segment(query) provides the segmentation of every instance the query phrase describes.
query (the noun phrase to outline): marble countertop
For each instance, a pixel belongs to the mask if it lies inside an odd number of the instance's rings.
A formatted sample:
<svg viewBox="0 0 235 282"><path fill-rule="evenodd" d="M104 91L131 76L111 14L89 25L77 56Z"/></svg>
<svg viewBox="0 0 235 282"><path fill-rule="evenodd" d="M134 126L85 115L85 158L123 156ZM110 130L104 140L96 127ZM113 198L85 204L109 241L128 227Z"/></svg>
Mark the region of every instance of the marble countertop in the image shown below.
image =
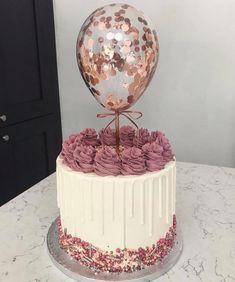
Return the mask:
<svg viewBox="0 0 235 282"><path fill-rule="evenodd" d="M235 168L226 168L186 163L177 163L177 218L180 223L184 239L184 249L181 257L174 268L156 281L161 282L169 281L174 282L196 281L215 282L220 281L226 282L235 281ZM58 270L52 263L47 253L46 240L47 231L51 223L59 214L56 204L56 195L55 174L53 174L0 208L0 281L9 282L66 282L73 281Z"/></svg>

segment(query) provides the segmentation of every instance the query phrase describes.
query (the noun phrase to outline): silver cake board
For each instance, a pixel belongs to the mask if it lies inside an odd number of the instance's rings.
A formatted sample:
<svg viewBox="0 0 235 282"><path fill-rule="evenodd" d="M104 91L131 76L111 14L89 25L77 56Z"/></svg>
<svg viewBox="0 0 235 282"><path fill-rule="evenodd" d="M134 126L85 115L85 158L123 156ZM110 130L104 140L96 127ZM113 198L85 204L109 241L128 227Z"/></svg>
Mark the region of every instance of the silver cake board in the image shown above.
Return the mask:
<svg viewBox="0 0 235 282"><path fill-rule="evenodd" d="M83 282L94 281L98 282L107 281L146 282L151 281L158 278L171 269L175 265L179 258L182 252L183 248L183 242L182 233L177 223L176 235L174 244L172 249L166 257L162 261L155 264L156 265L148 266L144 269L130 273L121 272L123 273L110 273L102 272L96 273L92 270L87 267L82 265L77 261L69 256L65 251L60 248L59 243L58 237L57 218L51 225L48 231L47 238L47 244L49 255L52 261L56 267L69 277L77 281Z"/></svg>

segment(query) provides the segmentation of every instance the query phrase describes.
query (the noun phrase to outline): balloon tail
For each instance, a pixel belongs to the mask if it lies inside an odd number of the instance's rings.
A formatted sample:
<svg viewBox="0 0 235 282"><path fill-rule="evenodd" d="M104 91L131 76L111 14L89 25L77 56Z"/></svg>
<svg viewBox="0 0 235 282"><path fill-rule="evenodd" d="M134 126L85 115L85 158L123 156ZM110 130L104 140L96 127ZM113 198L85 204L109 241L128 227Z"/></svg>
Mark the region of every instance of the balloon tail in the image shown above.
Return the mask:
<svg viewBox="0 0 235 282"><path fill-rule="evenodd" d="M119 156L120 152L120 114L117 110L115 113L115 122L116 138L116 151Z"/></svg>

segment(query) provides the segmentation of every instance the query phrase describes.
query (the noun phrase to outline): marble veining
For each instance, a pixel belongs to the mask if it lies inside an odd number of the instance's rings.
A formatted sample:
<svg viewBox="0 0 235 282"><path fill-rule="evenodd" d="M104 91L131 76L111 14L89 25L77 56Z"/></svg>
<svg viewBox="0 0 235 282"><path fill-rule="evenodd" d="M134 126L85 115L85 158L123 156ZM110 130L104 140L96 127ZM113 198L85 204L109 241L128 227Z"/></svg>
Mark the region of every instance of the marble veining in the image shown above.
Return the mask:
<svg viewBox="0 0 235 282"><path fill-rule="evenodd" d="M182 282L186 281L225 282L235 281L235 169L177 162L177 171L176 213L184 236L184 248L182 256L174 268L156 281L161 282ZM56 201L56 195L55 174L53 174L0 208L0 281L7 282L70 282L74 281L67 277L54 266L48 256L46 246L46 234L51 223L59 214Z"/></svg>

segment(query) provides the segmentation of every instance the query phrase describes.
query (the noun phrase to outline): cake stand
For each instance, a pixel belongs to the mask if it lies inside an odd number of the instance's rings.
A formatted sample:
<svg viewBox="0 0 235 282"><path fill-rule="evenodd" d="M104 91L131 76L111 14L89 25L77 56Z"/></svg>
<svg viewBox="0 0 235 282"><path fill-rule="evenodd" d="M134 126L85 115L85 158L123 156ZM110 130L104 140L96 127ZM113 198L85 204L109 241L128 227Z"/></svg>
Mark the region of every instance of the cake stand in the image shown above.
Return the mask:
<svg viewBox="0 0 235 282"><path fill-rule="evenodd" d="M168 271L175 265L179 258L182 252L183 248L183 240L181 231L179 226L177 222L177 224L175 241L173 247L169 253L162 261L151 266L146 267L145 269L130 273L108 273L102 272L96 273L92 270L87 267L82 265L77 261L72 258L64 251L60 248L58 238L58 233L56 219L51 225L48 231L47 238L47 244L49 255L56 267L69 277L77 281L84 282L93 281L97 282L110 281L117 281L140 282L144 282L151 281L158 278Z"/></svg>

